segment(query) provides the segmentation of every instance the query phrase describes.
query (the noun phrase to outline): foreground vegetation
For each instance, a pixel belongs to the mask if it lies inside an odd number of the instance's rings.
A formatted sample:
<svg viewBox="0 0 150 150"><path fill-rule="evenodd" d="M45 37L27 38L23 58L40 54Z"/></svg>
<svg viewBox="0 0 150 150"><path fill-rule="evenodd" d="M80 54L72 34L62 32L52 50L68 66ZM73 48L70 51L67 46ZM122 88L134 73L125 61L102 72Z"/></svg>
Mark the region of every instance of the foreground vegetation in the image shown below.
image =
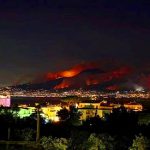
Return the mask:
<svg viewBox="0 0 150 150"><path fill-rule="evenodd" d="M63 108L58 114L61 122L55 123L50 122L46 123L44 119L40 118L40 140L35 143L36 135L37 118L35 113L32 116L21 119L17 116L18 109L14 108L16 113L12 113L12 109L0 108L0 120L1 124L0 129L0 149L5 150L5 149L16 150L24 150L28 149L43 150L121 150L146 150L150 149L150 136L148 131L150 130L150 121L147 115L150 112L142 113L128 112L123 108L113 110L113 113L107 115L102 119L95 115L93 118L89 118L85 121L82 122L78 119L80 118L80 114L77 109L71 107L70 112ZM145 119L143 114L147 114L146 115Z"/></svg>

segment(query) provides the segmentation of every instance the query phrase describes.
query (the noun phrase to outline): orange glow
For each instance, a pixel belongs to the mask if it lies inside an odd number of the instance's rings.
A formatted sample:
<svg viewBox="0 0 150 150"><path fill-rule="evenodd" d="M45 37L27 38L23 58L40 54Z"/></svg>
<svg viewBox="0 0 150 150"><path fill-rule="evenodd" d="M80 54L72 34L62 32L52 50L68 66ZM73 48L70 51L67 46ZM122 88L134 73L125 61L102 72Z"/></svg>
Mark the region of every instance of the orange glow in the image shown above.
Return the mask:
<svg viewBox="0 0 150 150"><path fill-rule="evenodd" d="M131 71L131 68L127 67L123 67L118 69L117 69L113 71L102 74L98 74L89 76L86 81L86 85L91 85L104 83L105 82L110 81L114 79L120 79L131 73L132 69ZM111 86L110 90L112 88Z"/></svg>
<svg viewBox="0 0 150 150"><path fill-rule="evenodd" d="M79 72L72 70L68 71L65 71L60 74L62 77L72 77L78 74Z"/></svg>
<svg viewBox="0 0 150 150"><path fill-rule="evenodd" d="M52 73L48 73L46 76L47 79L49 80L53 80L64 77L68 78L73 77L86 70L90 69L99 68L99 65L96 63L88 63L84 64L80 64L75 66L69 70L62 71L60 72Z"/></svg>
<svg viewBox="0 0 150 150"><path fill-rule="evenodd" d="M109 86L105 89L109 90L114 91L119 89L120 88L116 85L111 85L113 86Z"/></svg>
<svg viewBox="0 0 150 150"><path fill-rule="evenodd" d="M62 89L70 87L72 85L70 83L64 80L63 82L55 86L54 89Z"/></svg>
<svg viewBox="0 0 150 150"><path fill-rule="evenodd" d="M63 81L59 84L54 87L54 89L62 89L70 87L71 89L71 87L75 87L77 88L82 86L82 87L86 85L90 86L91 85L104 84L102 83L108 82L115 79L116 80L123 78L127 75L131 73L131 68L127 67L122 67L118 69L116 69L114 70L109 72L103 73L93 74L86 76L82 77L81 75L81 77L75 74L77 73L73 71L73 70L61 72L61 76L65 77L67 78L63 78ZM118 87L114 85L106 88L109 90L117 90L118 88Z"/></svg>
<svg viewBox="0 0 150 150"><path fill-rule="evenodd" d="M92 85L96 85L101 84L114 80L119 80L124 78L133 72L132 67L127 66L123 66L118 68L118 66L116 67L109 67L109 64L107 67L107 62L105 65L105 62L95 62L93 63L85 63L77 65L67 70L56 72L50 72L43 76L45 81L50 81L55 80L61 78L60 82L53 87L55 89L74 88L86 87ZM118 89L118 87L114 85L113 86L109 86L109 84L107 88L109 90L114 90Z"/></svg>
<svg viewBox="0 0 150 150"><path fill-rule="evenodd" d="M100 83L101 82L95 79L87 79L86 81L86 85L95 85Z"/></svg>

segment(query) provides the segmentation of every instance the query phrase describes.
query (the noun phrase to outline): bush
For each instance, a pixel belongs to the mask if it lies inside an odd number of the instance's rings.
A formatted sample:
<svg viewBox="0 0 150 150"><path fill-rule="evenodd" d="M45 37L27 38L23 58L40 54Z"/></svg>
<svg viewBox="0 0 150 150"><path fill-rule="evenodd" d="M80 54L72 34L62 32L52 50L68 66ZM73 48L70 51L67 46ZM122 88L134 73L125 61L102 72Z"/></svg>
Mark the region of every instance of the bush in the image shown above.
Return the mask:
<svg viewBox="0 0 150 150"><path fill-rule="evenodd" d="M66 150L67 148L68 143L67 139L63 138L54 138L50 136L48 137L42 137L41 139L41 143L40 141L42 148L43 146L44 150Z"/></svg>
<svg viewBox="0 0 150 150"><path fill-rule="evenodd" d="M133 142L132 146L128 149L131 150L148 150L150 147L149 143L150 145L150 141L145 137L140 134L138 137L137 135L133 141Z"/></svg>

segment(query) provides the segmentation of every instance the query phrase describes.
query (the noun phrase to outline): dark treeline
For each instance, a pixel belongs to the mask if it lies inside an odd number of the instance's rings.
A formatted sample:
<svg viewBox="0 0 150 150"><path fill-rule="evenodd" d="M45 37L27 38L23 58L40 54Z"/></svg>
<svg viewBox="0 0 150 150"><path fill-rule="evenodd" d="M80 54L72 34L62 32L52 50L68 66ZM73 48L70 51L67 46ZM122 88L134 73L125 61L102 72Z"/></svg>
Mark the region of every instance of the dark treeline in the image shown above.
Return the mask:
<svg viewBox="0 0 150 150"><path fill-rule="evenodd" d="M144 123L139 123L139 117L140 113L131 111L129 112L124 109L125 108L114 109L112 114L107 115L103 118L99 118L96 114L94 118L89 118L86 120L81 122L79 119L81 114L77 109L73 108L72 107L69 111L64 108L57 113L61 121L56 123L48 122L47 124L43 118L40 119L40 139L38 148L33 146L31 149L39 149L50 150L55 149L66 150L64 149L71 150L93 150L91 149L98 150L121 150L119 149L126 150L128 149L133 150L145 150L150 148L149 144L150 135L148 131L150 131L150 124L145 124L150 120L146 120ZM13 109L0 108L0 140L11 141L36 141L36 132L37 120L36 113L28 117L21 119L17 116L18 108ZM1 143L0 148L4 150L8 148ZM8 149L16 149L15 144ZM24 149L30 149L29 147L24 147ZM13 114L10 110L14 109ZM22 147L19 148L22 149Z"/></svg>

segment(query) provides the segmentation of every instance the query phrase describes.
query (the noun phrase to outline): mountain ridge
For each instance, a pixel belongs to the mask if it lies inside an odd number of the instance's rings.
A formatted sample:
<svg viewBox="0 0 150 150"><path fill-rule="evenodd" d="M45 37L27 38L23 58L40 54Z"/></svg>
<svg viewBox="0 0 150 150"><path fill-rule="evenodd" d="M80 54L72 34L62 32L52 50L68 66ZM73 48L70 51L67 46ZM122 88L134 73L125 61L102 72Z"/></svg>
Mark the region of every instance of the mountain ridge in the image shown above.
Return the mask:
<svg viewBox="0 0 150 150"><path fill-rule="evenodd" d="M138 67L136 68L129 65L120 65L107 62L108 63L90 63L80 64L75 66L70 69L63 71L55 72L53 73L49 72L44 75L43 75L41 79L36 79L34 82L12 86L11 88L17 88L29 90L35 90L40 89L53 90L74 89L80 89L78 88L86 89L107 90L113 91L117 90L128 89L137 89L135 88L141 86L146 89L150 89L150 71L148 68Z"/></svg>

